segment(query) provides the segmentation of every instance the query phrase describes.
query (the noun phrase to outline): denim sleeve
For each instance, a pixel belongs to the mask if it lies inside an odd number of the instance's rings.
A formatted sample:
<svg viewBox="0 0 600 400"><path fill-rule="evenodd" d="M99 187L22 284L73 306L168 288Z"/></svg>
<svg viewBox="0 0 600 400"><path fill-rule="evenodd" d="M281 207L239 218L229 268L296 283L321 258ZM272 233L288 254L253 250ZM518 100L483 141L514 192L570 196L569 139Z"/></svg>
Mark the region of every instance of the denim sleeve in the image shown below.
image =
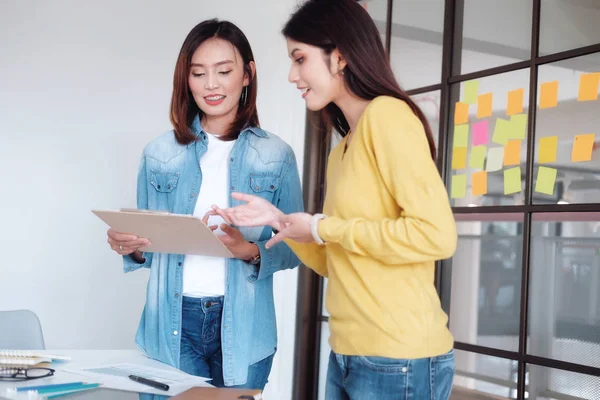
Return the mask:
<svg viewBox="0 0 600 400"><path fill-rule="evenodd" d="M137 209L148 209L148 185L145 154L144 153L141 160L138 173L137 186ZM131 272L143 267L148 269L151 266L153 253L149 253L143 252L142 255L145 260L143 263L138 263L131 255L123 256L124 268L124 272Z"/></svg>
<svg viewBox="0 0 600 400"><path fill-rule="evenodd" d="M301 262L291 249L283 241L268 249L264 246L268 240L256 242L260 252L261 260L260 265L253 265L247 264L249 273L248 280L252 282L266 278L278 271L297 267ZM282 180L282 184L279 193L274 204L285 214L300 212L304 211L302 192L298 170L295 156L290 147L288 157L289 163Z"/></svg>

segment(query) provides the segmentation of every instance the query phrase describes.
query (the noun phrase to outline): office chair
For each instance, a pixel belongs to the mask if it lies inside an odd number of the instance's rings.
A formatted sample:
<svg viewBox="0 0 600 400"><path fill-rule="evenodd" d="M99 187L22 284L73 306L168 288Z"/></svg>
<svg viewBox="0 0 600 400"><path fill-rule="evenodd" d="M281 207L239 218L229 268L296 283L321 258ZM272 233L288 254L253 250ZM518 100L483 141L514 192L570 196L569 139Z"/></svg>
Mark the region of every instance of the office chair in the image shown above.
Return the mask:
<svg viewBox="0 0 600 400"><path fill-rule="evenodd" d="M15 310L13 311L0 311L0 349L23 350L44 350L45 346L40 322L36 314L29 310Z"/></svg>

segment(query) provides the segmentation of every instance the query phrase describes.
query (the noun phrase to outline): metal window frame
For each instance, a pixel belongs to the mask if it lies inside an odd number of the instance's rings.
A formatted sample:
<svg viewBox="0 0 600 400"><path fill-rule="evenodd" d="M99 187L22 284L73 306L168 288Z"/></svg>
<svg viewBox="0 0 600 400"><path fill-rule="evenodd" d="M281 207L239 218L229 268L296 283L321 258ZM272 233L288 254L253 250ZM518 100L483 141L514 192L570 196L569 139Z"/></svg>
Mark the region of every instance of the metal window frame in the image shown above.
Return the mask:
<svg viewBox="0 0 600 400"><path fill-rule="evenodd" d="M518 362L517 399L525 399L527 364L596 376L600 376L600 368L527 354L527 337L528 333L530 254L532 217L533 213L600 212L600 203L578 204L532 204L534 164L538 66L600 52L600 43L543 56L539 56L541 12L541 0L530 0L532 8L530 59L466 74L460 74L463 36L463 21L465 0L445 0L443 36L441 83L406 91L411 96L440 90L440 105L437 166L446 183L449 177L448 162L449 132L452 125L451 104L459 99L460 82L477 79L529 68L530 77L527 137L527 160L525 168L526 183L524 204L516 206L492 206L478 207L476 211L468 207L453 207L454 214L500 214L517 213L523 216L523 256L522 260L518 351L510 351L456 341L455 346L458 350L512 360ZM294 374L294 400L316 400L318 395L321 325L330 319L322 314L323 279L305 267L301 267L298 286L298 296ZM321 135L319 118L316 114L308 113L306 130L304 182L306 210L313 213L320 211L324 198L325 165L330 143ZM439 262L436 269L436 287L449 316L451 264L450 260L445 262L443 269ZM390 58L394 0L387 0L385 46Z"/></svg>

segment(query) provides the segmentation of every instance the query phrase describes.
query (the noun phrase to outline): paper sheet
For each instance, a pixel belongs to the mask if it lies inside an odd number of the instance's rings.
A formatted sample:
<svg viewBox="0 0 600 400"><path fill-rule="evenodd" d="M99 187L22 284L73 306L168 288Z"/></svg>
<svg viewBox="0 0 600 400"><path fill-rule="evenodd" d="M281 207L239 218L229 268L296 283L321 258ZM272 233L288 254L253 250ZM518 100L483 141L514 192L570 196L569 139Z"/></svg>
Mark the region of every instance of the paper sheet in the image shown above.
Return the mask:
<svg viewBox="0 0 600 400"><path fill-rule="evenodd" d="M486 93L478 96L478 101L477 118L481 118L488 117L492 115L493 105L493 93Z"/></svg>
<svg viewBox="0 0 600 400"><path fill-rule="evenodd" d="M485 120L474 123L472 128L473 130L473 135L472 144L473 146L484 145L488 144L489 137L488 120Z"/></svg>
<svg viewBox="0 0 600 400"><path fill-rule="evenodd" d="M558 106L558 95L559 81L553 81L551 82L547 82L540 85L540 109L551 108Z"/></svg>
<svg viewBox="0 0 600 400"><path fill-rule="evenodd" d="M504 149L503 147L488 148L488 152L486 166L486 171L490 172L497 171L501 170L503 165Z"/></svg>
<svg viewBox="0 0 600 400"><path fill-rule="evenodd" d="M451 185L451 198L455 199L460 198L464 198L466 194L466 187L467 183L466 176L467 175L462 174L458 175L453 175Z"/></svg>
<svg viewBox="0 0 600 400"><path fill-rule="evenodd" d="M192 387L213 387L207 383L207 378L193 376L165 365L164 369L136 363L116 363L115 364L88 366L78 368L74 366L66 366L63 370L70 373L86 377L95 382L103 383L103 387L108 388L129 391L158 394L168 395L172 396L180 393ZM136 375L170 385L169 391L163 391L133 381L128 378L129 375Z"/></svg>
<svg viewBox="0 0 600 400"><path fill-rule="evenodd" d="M477 80L472 80L464 83L463 89L464 91L463 98L463 102L468 104L472 104L476 103L478 99L479 81Z"/></svg>
<svg viewBox="0 0 600 400"><path fill-rule="evenodd" d="M482 145L480 146L476 146L471 148L470 158L469 163L469 167L476 169L483 169L484 167L485 159L487 151L487 146Z"/></svg>
<svg viewBox="0 0 600 400"><path fill-rule="evenodd" d="M576 135L574 141L572 151L572 161L577 162L590 161L592 157L593 148L595 140L595 134L590 134Z"/></svg>
<svg viewBox="0 0 600 400"><path fill-rule="evenodd" d="M469 127L468 123L463 125L457 125L454 127L453 148L460 147L467 147L468 145Z"/></svg>
<svg viewBox="0 0 600 400"><path fill-rule="evenodd" d="M515 90L508 92L508 102L507 106L506 115L510 115L523 113L523 106L524 88Z"/></svg>
<svg viewBox="0 0 600 400"><path fill-rule="evenodd" d="M549 137L541 138L539 142L539 148L538 163L551 163L556 162L557 156L558 136L553 136Z"/></svg>
<svg viewBox="0 0 600 400"><path fill-rule="evenodd" d="M538 169L537 179L536 180L535 191L541 193L552 195L554 194L555 185L557 174L557 169L540 166Z"/></svg>
<svg viewBox="0 0 600 400"><path fill-rule="evenodd" d="M600 81L600 71L595 73L591 73L583 74L580 77L579 89L578 94L578 101L593 101L598 99L598 93Z"/></svg>
<svg viewBox="0 0 600 400"><path fill-rule="evenodd" d="M488 190L487 185L487 171L480 171L472 174L472 195L477 196L487 194Z"/></svg>

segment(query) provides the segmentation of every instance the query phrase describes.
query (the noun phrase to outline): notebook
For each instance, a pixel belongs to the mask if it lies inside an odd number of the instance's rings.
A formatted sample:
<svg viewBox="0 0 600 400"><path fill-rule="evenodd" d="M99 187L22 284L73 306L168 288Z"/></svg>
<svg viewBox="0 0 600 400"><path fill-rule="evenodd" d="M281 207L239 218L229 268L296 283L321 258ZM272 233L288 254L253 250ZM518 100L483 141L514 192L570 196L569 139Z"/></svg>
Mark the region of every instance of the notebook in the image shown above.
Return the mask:
<svg viewBox="0 0 600 400"><path fill-rule="evenodd" d="M71 359L71 357L47 354L45 352L25 350L12 350L0 349L0 365L29 366L36 365L45 362L51 362L54 360L62 360L66 361Z"/></svg>

